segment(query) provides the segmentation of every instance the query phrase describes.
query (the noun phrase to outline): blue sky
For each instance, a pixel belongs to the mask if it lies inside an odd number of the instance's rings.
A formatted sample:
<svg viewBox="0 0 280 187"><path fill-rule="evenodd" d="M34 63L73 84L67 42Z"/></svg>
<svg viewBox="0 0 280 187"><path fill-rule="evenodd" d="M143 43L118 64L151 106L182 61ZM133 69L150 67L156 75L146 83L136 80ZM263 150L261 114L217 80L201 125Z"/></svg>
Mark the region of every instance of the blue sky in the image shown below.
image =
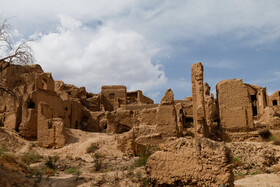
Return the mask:
<svg viewBox="0 0 280 187"><path fill-rule="evenodd" d="M269 95L280 88L280 0L231 0L227 1L215 0L176 0L172 1L162 0L121 0L117 1L109 0L86 0L76 1L72 0L48 1L22 0L7 0L1 3L2 17L14 17L9 20L14 29L13 37L15 41L20 40L33 39L32 46L38 63L42 66L45 71L52 72L54 79L79 86L86 86L87 90L97 94L103 84L122 84L127 86L128 90L143 90L146 95L151 97L158 102L168 87L172 89L175 95L175 99L183 99L191 94L191 87L190 68L191 64L201 61L204 65L204 81L209 83L215 95L215 85L223 79L242 78L244 82L255 84L266 87Z"/></svg>

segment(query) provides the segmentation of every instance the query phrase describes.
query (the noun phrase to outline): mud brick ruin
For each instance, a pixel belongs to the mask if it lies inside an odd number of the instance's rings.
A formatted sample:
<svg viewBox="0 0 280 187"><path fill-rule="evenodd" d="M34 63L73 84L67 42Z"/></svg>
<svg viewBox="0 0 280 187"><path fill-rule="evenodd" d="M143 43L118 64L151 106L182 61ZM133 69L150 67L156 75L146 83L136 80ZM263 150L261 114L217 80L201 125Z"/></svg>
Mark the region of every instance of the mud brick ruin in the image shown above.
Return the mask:
<svg viewBox="0 0 280 187"><path fill-rule="evenodd" d="M230 164L231 155L229 150L224 145L223 141L228 142L255 138L258 131L263 128L274 129L280 129L280 90L269 96L265 88L245 83L240 79L223 80L217 84L216 89L217 93L216 98L210 92L210 86L203 79L203 65L198 63L191 65L192 96L187 97L183 100L175 100L172 90L168 89L159 104L154 104L153 100L145 96L140 90L128 92L124 85L102 86L100 93L94 94L86 91L84 87L79 88L75 86L66 84L61 81L54 81L50 73L44 73L40 65L32 65L20 66L2 62L0 69L0 126L14 130L27 139L36 140L40 146L48 148L62 148L67 142L66 128L73 128L91 132L102 132L115 135L121 150L132 155L139 155L147 145L160 145L162 149L151 156L147 164L147 170L155 184L226 184L231 185L233 181L233 176ZM179 172L173 167L189 168ZM160 171L157 167L165 165ZM211 170L206 168L216 168Z"/></svg>

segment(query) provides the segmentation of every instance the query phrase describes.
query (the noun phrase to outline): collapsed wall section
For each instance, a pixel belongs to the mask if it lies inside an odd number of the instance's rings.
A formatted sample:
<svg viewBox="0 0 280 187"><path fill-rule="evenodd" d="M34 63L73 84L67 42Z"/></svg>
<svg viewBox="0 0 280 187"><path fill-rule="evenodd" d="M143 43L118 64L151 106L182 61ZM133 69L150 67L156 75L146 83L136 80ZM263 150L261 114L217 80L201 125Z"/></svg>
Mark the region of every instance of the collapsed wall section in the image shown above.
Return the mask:
<svg viewBox="0 0 280 187"><path fill-rule="evenodd" d="M163 185L164 186L183 186L187 185L202 186L233 186L233 177L231 161L231 154L230 149L226 148L224 143L220 142L216 142L206 138L202 138L198 141L194 143L193 141L185 138L180 138L171 140L165 143L162 150L156 152L149 157L146 166L146 170L153 184L157 186Z"/></svg>
<svg viewBox="0 0 280 187"><path fill-rule="evenodd" d="M64 127L64 123L63 119L59 118L54 118L55 111L51 108L51 106L46 103L42 102L40 102L38 106L38 138L37 136L38 144L39 146L47 148L59 148L63 147L66 143L66 136Z"/></svg>

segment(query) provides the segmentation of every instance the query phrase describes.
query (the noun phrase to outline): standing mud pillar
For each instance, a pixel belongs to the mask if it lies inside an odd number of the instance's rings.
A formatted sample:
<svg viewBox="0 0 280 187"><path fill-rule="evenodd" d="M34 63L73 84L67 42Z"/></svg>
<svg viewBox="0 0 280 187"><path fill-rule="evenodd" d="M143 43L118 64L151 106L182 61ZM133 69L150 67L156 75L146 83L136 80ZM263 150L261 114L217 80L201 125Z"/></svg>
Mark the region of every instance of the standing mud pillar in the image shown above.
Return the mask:
<svg viewBox="0 0 280 187"><path fill-rule="evenodd" d="M205 136L203 137L208 137L208 129L205 118L205 110L204 97L203 78L203 65L199 62L195 64L192 64L191 69L192 90L193 104L193 117L194 125L195 137L196 139Z"/></svg>

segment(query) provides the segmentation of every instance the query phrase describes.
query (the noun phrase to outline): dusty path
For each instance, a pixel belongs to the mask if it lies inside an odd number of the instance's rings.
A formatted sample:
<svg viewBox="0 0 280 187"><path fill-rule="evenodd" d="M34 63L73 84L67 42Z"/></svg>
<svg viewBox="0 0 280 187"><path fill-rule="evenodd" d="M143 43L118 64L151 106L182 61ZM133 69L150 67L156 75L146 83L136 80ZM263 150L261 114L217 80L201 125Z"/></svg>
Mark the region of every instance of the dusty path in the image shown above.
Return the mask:
<svg viewBox="0 0 280 187"><path fill-rule="evenodd" d="M257 174L259 175L250 176L246 176L245 178L238 180L237 179L234 183L236 187L279 187L280 185L280 175L278 174Z"/></svg>

